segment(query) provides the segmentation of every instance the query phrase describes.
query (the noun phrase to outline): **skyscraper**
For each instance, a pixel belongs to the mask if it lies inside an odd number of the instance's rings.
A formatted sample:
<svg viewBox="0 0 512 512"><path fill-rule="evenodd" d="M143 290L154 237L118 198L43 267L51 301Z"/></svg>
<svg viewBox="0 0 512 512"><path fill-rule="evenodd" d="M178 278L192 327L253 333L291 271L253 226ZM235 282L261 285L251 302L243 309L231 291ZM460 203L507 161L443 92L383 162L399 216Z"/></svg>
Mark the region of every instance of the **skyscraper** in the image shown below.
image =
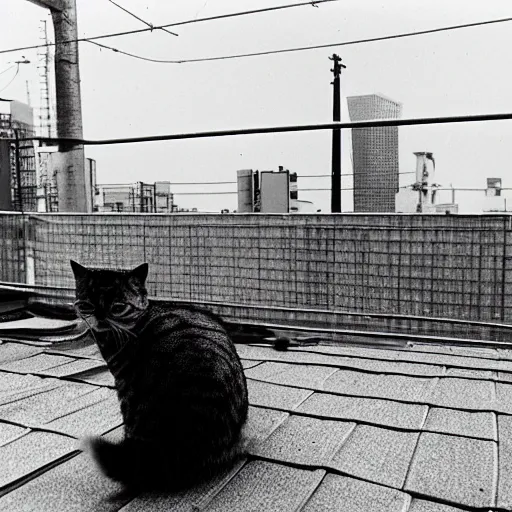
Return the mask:
<svg viewBox="0 0 512 512"><path fill-rule="evenodd" d="M379 127L377 128L362 128L352 129L353 162L354 182L354 212L395 212L395 195L398 190L399 182L398 139L398 127ZM360 96L347 97L350 120L354 122L367 120L382 119L395 119L400 118L402 108L401 104L378 94Z"/></svg>

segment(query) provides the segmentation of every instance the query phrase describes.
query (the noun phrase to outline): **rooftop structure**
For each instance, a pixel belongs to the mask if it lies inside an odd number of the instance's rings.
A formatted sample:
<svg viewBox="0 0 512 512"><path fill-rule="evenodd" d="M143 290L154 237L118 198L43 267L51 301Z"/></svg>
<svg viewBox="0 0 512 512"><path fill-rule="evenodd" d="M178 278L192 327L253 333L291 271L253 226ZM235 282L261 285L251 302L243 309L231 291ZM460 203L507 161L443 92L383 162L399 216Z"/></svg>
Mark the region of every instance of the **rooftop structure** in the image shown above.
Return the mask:
<svg viewBox="0 0 512 512"><path fill-rule="evenodd" d="M283 213L314 212L314 206L311 202L298 200L298 178L297 173L292 173L280 165L277 172L271 171L265 171L241 170L237 171L238 199L238 213L248 213L252 212L263 213Z"/></svg>
<svg viewBox="0 0 512 512"><path fill-rule="evenodd" d="M100 185L96 185L95 204L95 211L102 212L134 212L157 213L165 213L175 211L177 208L173 200L173 195L170 191L170 182L156 182L152 184L138 182L134 184Z"/></svg>
<svg viewBox="0 0 512 512"><path fill-rule="evenodd" d="M352 129L354 188L354 212L395 212L395 195L398 190L399 181L398 140L398 127L362 128ZM354 122L378 119L395 119L401 116L401 104L379 94L347 97L350 120Z"/></svg>

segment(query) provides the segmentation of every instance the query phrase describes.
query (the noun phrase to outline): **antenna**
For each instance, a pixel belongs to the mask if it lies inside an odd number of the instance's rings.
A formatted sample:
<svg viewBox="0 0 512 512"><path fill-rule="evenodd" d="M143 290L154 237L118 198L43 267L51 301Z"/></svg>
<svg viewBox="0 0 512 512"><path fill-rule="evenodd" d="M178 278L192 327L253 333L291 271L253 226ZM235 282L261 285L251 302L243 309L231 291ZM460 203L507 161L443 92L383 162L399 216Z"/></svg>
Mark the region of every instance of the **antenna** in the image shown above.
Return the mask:
<svg viewBox="0 0 512 512"><path fill-rule="evenodd" d="M29 82L30 81L26 80L26 93L27 103L30 107L31 105L31 98L30 93Z"/></svg>
<svg viewBox="0 0 512 512"><path fill-rule="evenodd" d="M40 91L39 125L40 131L40 135L44 137L52 137L52 120L50 102L49 77L50 52L48 44L47 20L41 20L41 24L39 29L40 39L45 46L38 49L38 68Z"/></svg>

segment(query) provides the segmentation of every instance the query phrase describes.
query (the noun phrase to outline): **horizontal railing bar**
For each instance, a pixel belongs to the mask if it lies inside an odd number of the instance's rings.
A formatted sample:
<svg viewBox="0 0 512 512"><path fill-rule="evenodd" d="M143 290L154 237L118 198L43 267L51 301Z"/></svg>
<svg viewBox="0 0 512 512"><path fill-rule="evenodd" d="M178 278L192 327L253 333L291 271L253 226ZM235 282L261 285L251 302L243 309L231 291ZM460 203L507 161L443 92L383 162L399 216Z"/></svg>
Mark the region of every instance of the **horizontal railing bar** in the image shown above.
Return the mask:
<svg viewBox="0 0 512 512"><path fill-rule="evenodd" d="M169 297L150 297L154 300L161 302L169 301L187 304L199 304L209 306L215 306L241 308L256 310L272 310L276 311L289 312L313 314L324 314L376 318L404 320L410 320L434 322L493 328L512 329L512 325L501 323L459 319L454 319L439 317L435 317L408 315L387 313L372 313L317 309L279 306L272 306L252 304L246 304L198 300L180 299ZM27 284L7 282L0 282L0 290L3 289L17 291L29 291L37 294L38 290L45 291L62 291L74 294L74 288L58 286L30 285Z"/></svg>
<svg viewBox="0 0 512 512"><path fill-rule="evenodd" d="M368 331L361 331L349 329L326 328L298 326L260 322L243 321L243 325L251 325L270 329L286 331L303 331L313 333L322 333L334 335L339 334L345 334L354 336L384 338L389 338L391 337L411 341L430 341L434 343L450 343L451 345L462 344L469 346L491 347L512 349L512 343L488 340L481 340L449 337L420 334L414 334L390 332Z"/></svg>
<svg viewBox="0 0 512 512"><path fill-rule="evenodd" d="M225 136L279 133L342 129L375 128L382 127L439 124L469 122L476 122L506 120L512 120L512 113L497 113L491 114L423 118L403 119L392 119L350 122L333 122L316 124L296 125L240 129L195 132L112 139L100 139L94 140L90 139L68 138L28 137L19 139L19 141L35 140L51 144L100 145L106 145L188 139L219 137Z"/></svg>
<svg viewBox="0 0 512 512"><path fill-rule="evenodd" d="M339 315L378 318L425 321L457 324L508 329L512 329L512 325L499 323L437 317L433 317L384 313L376 313L354 312L338 310L326 310L279 306L272 306L249 304L241 304L224 302L206 301L199 301L176 299L167 299L158 297L153 299L160 301L171 300L176 302L193 304L198 303L203 305L254 309L273 310L287 312L309 313Z"/></svg>
<svg viewBox="0 0 512 512"><path fill-rule="evenodd" d="M341 213L321 212L309 213L299 212L291 214L285 213L266 213L244 212L225 214L218 212L174 212L170 213L140 212L96 212L92 213L82 212L32 212L6 211L0 211L0 216L7 216L16 215L23 218L30 217L41 217L45 216L64 217L87 217L94 218L100 216L137 216L148 217L152 216L156 217L182 216L214 216L223 217L227 215L239 217L298 217L311 218L315 216L326 217L379 217L420 217L447 216L443 213L441 214L435 213L419 213L387 212L383 213L371 212L345 212ZM501 217L512 218L512 212L472 212L452 214L453 217L462 218L472 218L476 217L489 218L494 218ZM400 229L409 229L406 227L400 227ZM473 228L466 228L470 230Z"/></svg>

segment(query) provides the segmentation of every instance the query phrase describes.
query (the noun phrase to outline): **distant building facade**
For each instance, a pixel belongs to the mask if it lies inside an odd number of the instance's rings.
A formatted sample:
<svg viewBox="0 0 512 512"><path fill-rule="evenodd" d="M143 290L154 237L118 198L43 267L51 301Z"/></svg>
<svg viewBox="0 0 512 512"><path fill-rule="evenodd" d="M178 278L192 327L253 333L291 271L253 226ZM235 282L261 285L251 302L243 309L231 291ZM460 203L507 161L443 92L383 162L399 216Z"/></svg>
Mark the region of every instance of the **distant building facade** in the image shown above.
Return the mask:
<svg viewBox="0 0 512 512"><path fill-rule="evenodd" d="M502 178L487 178L487 187L485 192L485 196L483 210L485 212L507 212L507 198L501 195L502 189ZM510 207L510 200L509 202L509 209Z"/></svg>
<svg viewBox="0 0 512 512"><path fill-rule="evenodd" d="M3 190L0 194L0 210L35 212L59 212L59 202L57 170L62 168L62 159L56 146L40 146L31 140L19 140L19 159L16 154L16 144L11 140L4 139L14 139L17 134L20 139L30 138L35 135L33 108L29 105L15 100L0 99L0 186ZM84 168L87 199L87 212L93 212L93 199L96 182L96 163L94 159L86 158Z"/></svg>
<svg viewBox="0 0 512 512"><path fill-rule="evenodd" d="M302 201L298 199L298 190L297 173L291 173L280 165L278 171L265 171L241 170L237 171L238 197L238 206L237 213L244 213L252 212L263 213L293 213L314 211L314 204L308 201Z"/></svg>
<svg viewBox="0 0 512 512"><path fill-rule="evenodd" d="M377 128L362 128L352 129L353 163L354 212L395 212L395 196L399 186L398 128L399 127L379 127ZM397 119L401 117L402 108L401 104L378 94L347 97L349 115L352 122L380 119Z"/></svg>
<svg viewBox="0 0 512 512"><path fill-rule="evenodd" d="M23 141L19 142L19 169L16 162L16 152L14 143L3 143L0 148L2 155L0 155L0 182L4 188L8 182L11 194L3 194L0 209L7 209L17 211L36 211L37 207L36 192L37 183L35 149L33 141ZM21 139L34 135L34 128L33 109L28 105L15 100L0 99L0 139L13 138L17 135Z"/></svg>
<svg viewBox="0 0 512 512"><path fill-rule="evenodd" d="M96 186L94 206L94 211L101 212L131 212L154 213L168 213L177 211L177 207L174 203L173 195L170 190L170 182L156 182L152 184L138 182L134 184L100 185Z"/></svg>

